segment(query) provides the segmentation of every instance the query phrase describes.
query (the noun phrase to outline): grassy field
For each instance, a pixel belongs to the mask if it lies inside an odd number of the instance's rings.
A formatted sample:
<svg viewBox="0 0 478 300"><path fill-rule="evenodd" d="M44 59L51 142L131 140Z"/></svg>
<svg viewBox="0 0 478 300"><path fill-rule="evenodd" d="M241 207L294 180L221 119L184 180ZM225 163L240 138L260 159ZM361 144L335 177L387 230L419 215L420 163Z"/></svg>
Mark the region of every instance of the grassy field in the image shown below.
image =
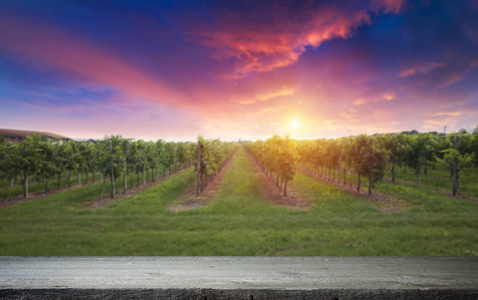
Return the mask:
<svg viewBox="0 0 478 300"><path fill-rule="evenodd" d="M103 208L88 208L87 204L101 193L102 184L95 184L58 193L42 198L0 209L0 255L225 255L346 255L449 256L478 255L478 204L468 200L451 198L427 186L401 185L384 182L377 186L377 190L390 194L410 204L409 208L399 212L383 212L363 198L348 194L332 186L299 173L290 185L312 203L308 210L299 210L271 205L262 193L260 180L253 172L252 166L245 152L241 148L210 206L188 211L173 212L166 210L166 206L195 184L195 173L191 170L177 174L151 188L132 196L113 201Z"/></svg>

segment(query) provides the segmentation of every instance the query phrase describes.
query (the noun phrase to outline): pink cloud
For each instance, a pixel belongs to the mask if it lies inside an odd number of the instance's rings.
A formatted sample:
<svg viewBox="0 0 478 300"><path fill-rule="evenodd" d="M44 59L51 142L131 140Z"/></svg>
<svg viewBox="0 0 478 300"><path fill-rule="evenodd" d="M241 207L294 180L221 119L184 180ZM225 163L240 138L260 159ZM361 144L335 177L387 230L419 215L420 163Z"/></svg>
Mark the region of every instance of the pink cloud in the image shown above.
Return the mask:
<svg viewBox="0 0 478 300"><path fill-rule="evenodd" d="M437 85L436 88L442 88L447 87L455 83L464 79L465 77L465 75L460 73L452 73L442 82Z"/></svg>
<svg viewBox="0 0 478 300"><path fill-rule="evenodd" d="M319 47L323 42L337 38L348 39L357 27L363 24L370 24L370 13L366 10L355 10L342 7L340 9L332 6L323 6L318 9L305 9L296 15L284 16L278 13L274 17L272 22L260 21L244 22L242 15L228 14L221 17L214 27L201 27L198 34L200 41L212 50L214 57L219 60L233 62L232 78L240 78L251 72L268 72L280 68L292 65L298 61L302 53L306 52L306 47ZM403 1L387 0L389 1L373 1L372 10L398 13Z"/></svg>
<svg viewBox="0 0 478 300"><path fill-rule="evenodd" d="M40 63L49 67L77 77L84 81L102 85L111 86L127 94L132 94L141 100L177 106L186 97L178 92L171 89L157 80L153 79L129 62L113 52L106 49L90 43L83 39L73 36L42 21L30 18L26 19L10 14L0 13L0 47L12 52L16 56L20 55L30 63L36 64Z"/></svg>
<svg viewBox="0 0 478 300"><path fill-rule="evenodd" d="M403 78L404 77L412 76L418 74L426 74L437 68L441 68L447 65L444 63L440 63L428 62L430 63L425 63L419 64L415 66L409 67L403 70L399 73L399 77Z"/></svg>

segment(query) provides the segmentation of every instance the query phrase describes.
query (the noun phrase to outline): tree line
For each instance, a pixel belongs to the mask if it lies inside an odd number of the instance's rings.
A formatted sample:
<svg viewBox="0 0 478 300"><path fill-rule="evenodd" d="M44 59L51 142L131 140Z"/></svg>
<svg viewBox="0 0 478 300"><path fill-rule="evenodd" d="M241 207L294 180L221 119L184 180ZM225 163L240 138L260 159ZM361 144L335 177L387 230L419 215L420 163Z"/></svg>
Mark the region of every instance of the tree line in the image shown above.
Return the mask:
<svg viewBox="0 0 478 300"><path fill-rule="evenodd" d="M23 197L27 199L29 190L28 179L34 177L45 183L45 193L49 192L51 183L56 178L58 188L60 184L60 178L66 174L69 188L71 185L70 177L74 172L78 177L78 185L82 185L81 177L83 173L88 184L89 173L93 175L94 182L96 173L104 183L108 177L111 182L111 197L114 198L116 193L115 181L118 177L123 176L123 193L128 189L128 175L131 189L134 184L132 175L136 173L136 186L143 185L148 181L159 180L160 174L167 175L173 171L193 165L196 160L196 144L189 142L167 142L161 139L150 141L126 139L119 136L112 136L104 140L94 143L69 141L62 143L58 140L51 141L45 136L35 135L29 136L21 143L13 143L0 140L0 178L10 180L12 187L17 178L21 179L23 190Z"/></svg>
<svg viewBox="0 0 478 300"><path fill-rule="evenodd" d="M340 184L347 184L347 174L353 173L357 174L357 190L361 189L361 178L365 176L368 180L368 194L371 195L374 184L382 180L388 168L394 183L397 167L410 168L415 172L417 186L420 186L420 175L427 175L428 169L440 164L449 170L452 183L452 195L455 196L459 187L460 175L463 169L471 166L478 167L478 126L471 134L462 129L456 133L447 134L434 132L422 133L415 131L390 134L378 134L371 136L363 135L331 139L301 140L295 141L287 137L275 136L265 141L250 142L245 145L246 149L254 157L268 177L276 181L276 186L286 194L287 182L293 178L297 168L331 181L336 181Z"/></svg>

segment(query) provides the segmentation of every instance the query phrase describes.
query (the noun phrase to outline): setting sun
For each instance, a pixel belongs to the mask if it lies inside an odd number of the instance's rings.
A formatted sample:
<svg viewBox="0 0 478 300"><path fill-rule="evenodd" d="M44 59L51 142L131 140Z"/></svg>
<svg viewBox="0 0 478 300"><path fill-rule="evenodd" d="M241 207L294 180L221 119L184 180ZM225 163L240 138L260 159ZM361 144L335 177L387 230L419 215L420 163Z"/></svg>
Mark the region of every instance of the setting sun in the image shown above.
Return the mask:
<svg viewBox="0 0 478 300"><path fill-rule="evenodd" d="M301 123L300 120L296 119L292 119L290 122L290 126L292 129L292 130L296 131L301 127Z"/></svg>

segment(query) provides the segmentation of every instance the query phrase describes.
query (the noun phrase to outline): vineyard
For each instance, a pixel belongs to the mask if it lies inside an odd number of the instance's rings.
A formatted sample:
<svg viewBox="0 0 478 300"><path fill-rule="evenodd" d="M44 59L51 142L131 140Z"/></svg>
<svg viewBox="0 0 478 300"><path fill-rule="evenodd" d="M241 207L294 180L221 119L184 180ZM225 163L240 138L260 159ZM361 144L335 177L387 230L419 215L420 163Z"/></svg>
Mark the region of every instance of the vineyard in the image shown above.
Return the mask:
<svg viewBox="0 0 478 300"><path fill-rule="evenodd" d="M45 136L35 135L26 137L24 143L17 143L1 142L0 147L0 173L2 192L0 197L5 199L17 197L21 191L14 185L21 185L23 198L28 198L30 189L29 180L36 184L34 190L38 193L39 185L44 186L44 194L49 194L51 187L50 182L54 181L54 188L58 190L62 187L72 188L72 174L76 175L77 186L98 180L103 181L104 186L108 178L110 185L110 198L116 198L116 183L121 176L122 189L124 194L129 189L154 181L169 174L193 165L198 160L196 143L184 142L166 142L161 139L155 142L146 142L142 140L133 141L119 136L114 136L106 140L93 143L85 142L77 143L73 141L62 143L58 140L50 142ZM209 141L199 137L199 144L203 150L200 160L198 175L198 191L203 189L217 172L225 161L238 146L233 143L228 143L217 140Z"/></svg>
<svg viewBox="0 0 478 300"><path fill-rule="evenodd" d="M472 135L466 132L462 132L445 135L434 133L422 134L414 133L386 134L371 136L364 135L334 139L326 139L295 141L287 137L275 136L265 141L258 141L246 144L246 148L256 159L270 178L274 177L279 190L283 190L285 197L288 182L293 179L297 168L319 176L328 181L336 181L346 186L348 175L354 174L356 178L356 188L358 192L361 188L362 176L368 180L368 195L371 195L373 185L381 181L386 173L386 169L390 169L391 182L395 182L397 167L408 168L416 175L416 185L420 186L421 176L426 176L429 169L434 169L438 166L450 172L451 186L451 195L455 198L461 181L468 183L467 188L474 196L478 196L478 189L476 183L475 171L478 166L478 130Z"/></svg>
<svg viewBox="0 0 478 300"><path fill-rule="evenodd" d="M0 229L0 255L478 255L478 241L476 221L478 214L478 133L461 132L448 134L405 132L398 134L365 135L334 139L300 140L276 136L264 141L238 143L198 138L197 142L135 141L116 136L94 143L84 143L49 141L43 136L30 136L22 143L0 142ZM190 210L172 211L167 208L187 195L188 199L197 198L213 181L216 187L207 204ZM97 199L109 199L99 206L91 206ZM215 176L223 169L224 176Z"/></svg>

